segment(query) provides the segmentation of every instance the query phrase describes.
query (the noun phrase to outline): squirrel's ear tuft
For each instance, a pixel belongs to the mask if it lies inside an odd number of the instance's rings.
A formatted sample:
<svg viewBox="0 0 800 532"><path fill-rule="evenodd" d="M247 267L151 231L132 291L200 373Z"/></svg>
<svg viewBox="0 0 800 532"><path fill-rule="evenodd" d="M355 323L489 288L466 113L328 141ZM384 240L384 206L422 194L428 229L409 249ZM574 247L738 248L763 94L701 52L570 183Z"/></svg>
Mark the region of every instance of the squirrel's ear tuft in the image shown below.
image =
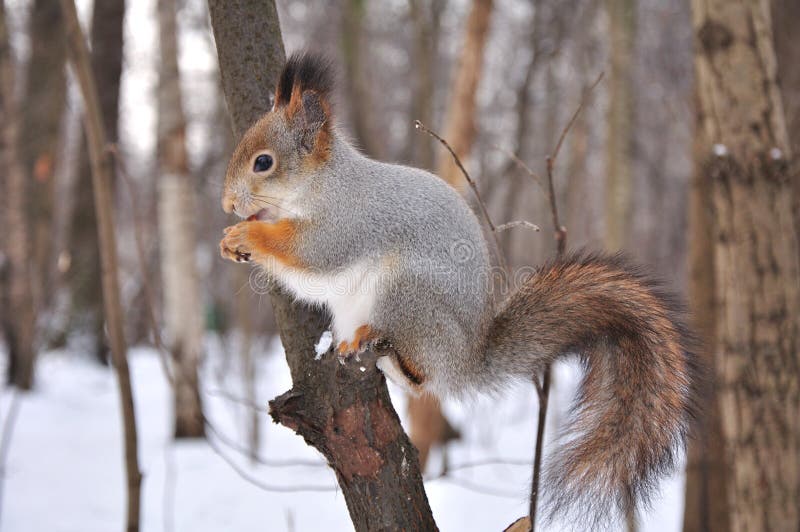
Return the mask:
<svg viewBox="0 0 800 532"><path fill-rule="evenodd" d="M307 52L295 52L288 59L280 76L276 91L274 108L277 109L281 107L302 104L302 101L295 101L306 91L313 91L322 99L327 100L334 87L334 75L331 61L324 56Z"/></svg>

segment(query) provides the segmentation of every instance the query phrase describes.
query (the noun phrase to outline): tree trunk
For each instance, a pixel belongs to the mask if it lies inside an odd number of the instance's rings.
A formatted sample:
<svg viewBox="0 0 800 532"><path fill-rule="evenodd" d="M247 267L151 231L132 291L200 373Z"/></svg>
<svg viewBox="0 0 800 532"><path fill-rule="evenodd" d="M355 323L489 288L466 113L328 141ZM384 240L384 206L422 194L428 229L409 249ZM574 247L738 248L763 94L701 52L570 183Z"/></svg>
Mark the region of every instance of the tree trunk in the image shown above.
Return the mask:
<svg viewBox="0 0 800 532"><path fill-rule="evenodd" d="M124 336L118 277L117 253L110 182L112 167L99 98L91 67L88 47L79 23L74 0L61 0L67 35L70 61L82 95L84 104L84 125L92 172L92 188L95 204L101 257L102 291L105 314L114 365L117 376L123 423L127 489L127 532L136 532L139 528L141 474L139 469L136 418Z"/></svg>
<svg viewBox="0 0 800 532"><path fill-rule="evenodd" d="M635 0L607 0L607 6L610 22L610 34L611 46L606 145L607 149L607 172L606 247L611 250L618 250L625 247L629 230L633 187L631 167L632 161L632 146L633 104L632 77L633 52L635 40Z"/></svg>
<svg viewBox="0 0 800 532"><path fill-rule="evenodd" d="M380 158L383 152L382 145L386 140L385 136L377 135L371 119L372 101L370 87L365 70L365 61L364 20L367 3L363 0L344 0L342 7L341 49L344 61L346 91L348 96L349 120L356 144L371 158Z"/></svg>
<svg viewBox="0 0 800 532"><path fill-rule="evenodd" d="M275 420L294 429L323 454L335 470L356 530L392 529L433 530L435 525L424 490L415 450L404 433L390 401L383 376L374 365L374 353L364 353L361 364L351 363L342 367L330 353L320 361L314 360L312 347L328 324L328 318L321 312L296 303L286 294L275 292L271 298L293 380L293 389L271 402L271 414ZM237 136L241 136L249 126L271 107L272 92L285 59L279 24L274 0L209 0L209 7L226 99Z"/></svg>
<svg viewBox="0 0 800 532"><path fill-rule="evenodd" d="M195 253L197 239L194 224L196 213L194 190L188 167L188 156L185 143L186 122L183 110L179 72L176 15L177 8L175 0L158 0L158 16L161 58L158 91L158 148L160 175L158 191L160 250L167 346L172 355L175 366L174 409L174 434L176 438L203 437L204 425L198 379L198 367L202 349L203 329L201 304Z"/></svg>
<svg viewBox="0 0 800 532"><path fill-rule="evenodd" d="M493 0L473 0L466 23L464 40L449 96L443 137L447 140L461 161L466 161L472 147L476 131L475 121L476 95L479 82L481 78L484 52L493 6ZM464 189L466 182L449 154L443 147L438 152L437 173L441 178L458 189Z"/></svg>
<svg viewBox="0 0 800 532"><path fill-rule="evenodd" d="M797 28L800 23L800 3L796 0L772 0L772 12L774 24L774 34L775 50L778 68L778 83L780 87L786 120L790 145L795 158L800 151L800 89L800 41L797 37ZM793 181L795 202L794 207L796 228L800 234L800 175L796 172Z"/></svg>
<svg viewBox="0 0 800 532"><path fill-rule="evenodd" d="M31 221L31 248L34 308L37 315L48 307L54 292L51 277L55 270L51 265L55 261L52 253L55 247L53 222L55 185L54 178L59 167L57 159L62 120L66 104L65 43L62 15L58 3L51 0L36 0L33 5L29 26L31 55L26 68L25 95L25 107L21 111L21 125L19 143L20 157L28 183L29 199L27 207Z"/></svg>
<svg viewBox="0 0 800 532"><path fill-rule="evenodd" d="M34 343L34 313L30 269L30 230L26 215L26 185L24 171L19 158L18 127L19 115L15 87L15 70L6 23L4 2L0 0L0 108L3 112L1 131L2 137L2 166L4 170L5 220L7 267L6 283L8 294L6 298L12 311L5 316L7 323L6 329L9 352L8 382L24 391L33 387L35 354Z"/></svg>
<svg viewBox="0 0 800 532"><path fill-rule="evenodd" d="M712 212L716 333L714 351L724 445L728 467L728 502L731 530L795 530L800 516L800 391L797 384L800 379L800 296L798 284L798 246L792 212L791 180L794 175L780 95L778 89L768 0L732 3L725 0L693 0L693 19L697 45L695 60L703 134L712 147L706 146L700 161L702 175L708 182Z"/></svg>
<svg viewBox="0 0 800 532"><path fill-rule="evenodd" d="M421 0L409 0L410 15L413 26L413 37L411 42L409 79L412 91L408 124L409 128L406 159L418 167L432 171L434 167L434 140L428 135L418 134L413 121L418 120L427 125L433 124L435 85L435 67L438 57L438 46L442 11L445 6L445 0L433 0L429 2Z"/></svg>
<svg viewBox="0 0 800 532"><path fill-rule="evenodd" d="M724 447L719 406L715 391L711 389L706 400L706 411L697 428L696 437L689 442L683 527L683 532L727 532L730 528L727 491L728 491L726 455L719 451ZM689 281L688 292L695 329L698 333L703 347L702 354L708 367L714 367L715 337L715 306L714 254L708 251L713 248L713 216L708 199L711 193L709 181L702 172L701 163L708 153L709 143L703 138L702 121L698 119L695 135L694 157L697 162L689 193Z"/></svg>
<svg viewBox="0 0 800 532"><path fill-rule="evenodd" d="M84 139L79 153L75 200L70 241L72 264L69 274L69 281L72 299L71 319L73 326L80 325L95 337L95 355L100 362L106 363L108 359L108 346L104 329L102 290L99 282L100 274L99 244L93 194L84 193L92 187L92 179L89 153ZM125 7L125 0L103 0L94 2L91 31L91 62L96 83L101 113L108 141L114 144L117 140L118 107L123 53L123 26ZM113 174L110 184L113 198Z"/></svg>

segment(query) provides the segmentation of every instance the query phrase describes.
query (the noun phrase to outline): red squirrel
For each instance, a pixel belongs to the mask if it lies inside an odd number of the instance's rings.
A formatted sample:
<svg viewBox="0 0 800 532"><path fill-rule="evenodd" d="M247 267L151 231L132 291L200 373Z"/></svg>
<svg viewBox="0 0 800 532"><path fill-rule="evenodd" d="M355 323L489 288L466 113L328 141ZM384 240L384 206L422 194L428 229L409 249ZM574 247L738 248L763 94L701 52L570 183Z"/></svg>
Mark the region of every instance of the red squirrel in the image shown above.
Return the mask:
<svg viewBox="0 0 800 532"><path fill-rule="evenodd" d="M545 474L543 489L554 512L568 508L593 518L615 508L625 512L652 495L659 477L673 470L695 410L700 370L678 305L659 283L619 255L572 253L541 266L496 309L491 294L490 258L479 221L461 195L435 175L420 169L370 160L355 149L335 126L331 103L332 77L330 65L320 57L303 53L291 56L281 74L272 110L250 128L236 147L227 170L222 206L245 220L227 229L220 245L223 258L257 264L298 300L327 309L338 355L345 358L379 341L391 342L395 354L379 358L378 365L386 376L408 390L446 396L500 390L513 379L529 381L555 360L577 355L586 371L566 436Z"/></svg>

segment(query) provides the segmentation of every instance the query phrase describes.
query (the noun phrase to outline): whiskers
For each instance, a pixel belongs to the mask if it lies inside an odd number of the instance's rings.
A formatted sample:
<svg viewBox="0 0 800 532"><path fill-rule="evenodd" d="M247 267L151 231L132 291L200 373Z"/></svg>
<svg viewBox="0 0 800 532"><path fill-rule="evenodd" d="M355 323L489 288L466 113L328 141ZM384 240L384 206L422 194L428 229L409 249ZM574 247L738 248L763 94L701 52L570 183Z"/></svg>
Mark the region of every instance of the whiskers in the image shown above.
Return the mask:
<svg viewBox="0 0 800 532"><path fill-rule="evenodd" d="M253 194L251 193L249 198L251 202L259 205L267 206L271 206L286 212L295 216L297 213L283 206L278 203L278 199L273 197L257 194Z"/></svg>

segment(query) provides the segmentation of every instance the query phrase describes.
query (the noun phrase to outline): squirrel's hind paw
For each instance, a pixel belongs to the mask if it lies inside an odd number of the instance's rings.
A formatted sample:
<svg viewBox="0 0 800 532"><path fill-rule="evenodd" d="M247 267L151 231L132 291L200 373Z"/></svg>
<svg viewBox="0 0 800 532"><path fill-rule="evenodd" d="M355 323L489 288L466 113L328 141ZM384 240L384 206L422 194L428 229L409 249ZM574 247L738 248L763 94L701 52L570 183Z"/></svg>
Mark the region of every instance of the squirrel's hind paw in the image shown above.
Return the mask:
<svg viewBox="0 0 800 532"><path fill-rule="evenodd" d="M341 363L354 356L358 359L358 355L362 353L372 346L379 338L376 332L368 325L362 325L356 330L352 341L340 341L335 350L335 351Z"/></svg>

